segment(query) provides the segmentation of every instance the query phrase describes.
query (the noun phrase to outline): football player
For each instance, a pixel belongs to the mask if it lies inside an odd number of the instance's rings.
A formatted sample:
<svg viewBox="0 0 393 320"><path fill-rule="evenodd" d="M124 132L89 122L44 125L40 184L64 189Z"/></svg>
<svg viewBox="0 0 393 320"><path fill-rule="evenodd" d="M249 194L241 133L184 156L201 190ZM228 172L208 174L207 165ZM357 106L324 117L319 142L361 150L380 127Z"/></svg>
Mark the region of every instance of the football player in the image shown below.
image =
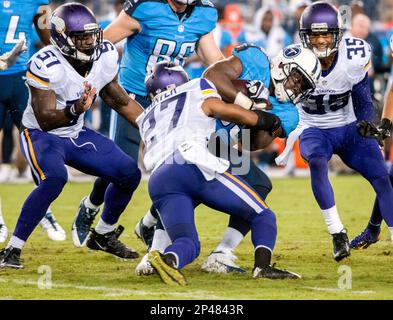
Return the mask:
<svg viewBox="0 0 393 320"><path fill-rule="evenodd" d="M124 9L116 20L111 23L104 31L104 38L116 44L127 37L127 42L124 48L120 71L120 82L124 87L143 107L147 107L150 103L146 96L144 81L147 73L153 65L162 60L170 60L182 65L195 51L206 66L224 58L214 40L213 32L217 21L217 11L209 0L166 0L162 1L146 0L128 0L124 5ZM86 243L89 231L100 206L103 202L108 181L98 178L95 183L92 192L81 201L73 226L73 241L76 246L82 246ZM116 114L112 112L110 135L121 149L137 161L140 139L139 132ZM139 237L143 237L144 233L153 227L152 221L157 219L157 212L152 208L148 213L150 219L145 219L145 224L141 223L137 225L135 231Z"/></svg>
<svg viewBox="0 0 393 320"><path fill-rule="evenodd" d="M2 89L0 93L0 131L4 124L6 113L9 112L15 125L19 128L21 123L22 115L27 105L28 95L28 91L23 80L26 73L26 65L29 58L28 48L31 44L32 32L32 24L34 24L41 40L45 44L49 44L50 35L48 30L42 27L39 22L44 19L45 13L49 10L46 6L50 2L47 0L25 0L22 7L18 1L13 0L9 1L3 1L0 16L0 40L1 44L0 69L0 83ZM50 239L60 241L65 240L66 236L65 232L55 219L49 208L40 224L47 232ZM8 231L5 224L0 210L0 243L6 241L8 236Z"/></svg>
<svg viewBox="0 0 393 320"><path fill-rule="evenodd" d="M366 137L370 137L375 138L379 141L380 145L383 145L383 141L391 135L393 114L393 85L391 85L385 104L382 115L382 119L379 125L376 125L369 121L363 121L358 124L358 129L360 134ZM363 231L350 242L351 249L364 249L375 243L380 239L381 225L383 219L377 199L376 199L370 219L368 224L364 231ZM393 183L393 165L389 169L389 174L392 185ZM393 35L390 39L390 44L391 50L393 53ZM393 235L390 240L393 242Z"/></svg>
<svg viewBox="0 0 393 320"><path fill-rule="evenodd" d="M230 162L215 156L208 151L208 140L216 129L215 118L247 126L254 130L263 130L272 134L281 127L278 116L259 110L251 111L234 104L227 104L222 101L213 84L202 77L188 81L188 76L182 67L171 62L161 62L155 66L146 81L147 92L152 99L152 103L137 120L145 147L144 164L152 174L149 180L149 194L171 241L163 254L156 249L149 252L148 261L158 273L165 283L185 285L186 280L179 270L196 259L201 251L194 220L194 210L200 203L220 211L246 219L251 224L252 240L255 250L254 278L284 279L289 278L294 279L301 278L297 274L270 266L271 255L276 239L276 222L274 214L251 186L239 176L233 174Z"/></svg>
<svg viewBox="0 0 393 320"><path fill-rule="evenodd" d="M24 155L35 174L39 179L39 185L28 197L23 206L14 232L6 248L0 252L0 268L23 268L20 259L21 250L28 238L44 215L48 207L60 194L67 181L66 164L88 174L103 177L111 182L106 193L103 213L87 244L90 249L104 251L125 259L132 259L138 257L137 252L126 247L118 238L122 230L114 227L129 202L142 176L135 161L119 149L113 141L85 127L83 117L85 111L89 109L98 94L111 107L136 126L135 117L143 111L140 105L128 96L117 80L118 68L118 52L109 41L103 41L102 32L93 13L83 4L71 3L60 6L53 14L51 20L51 45L42 49L32 57L28 64L27 83L30 93L28 106L23 115L20 139Z"/></svg>
<svg viewBox="0 0 393 320"><path fill-rule="evenodd" d="M311 185L316 200L321 210L329 232L333 239L333 257L337 262L350 255L350 246L346 230L341 222L334 198L333 190L328 178L328 162L333 154L339 155L343 162L359 173L369 181L377 195L377 201L383 218L393 234L393 191L388 172L377 142L373 140L362 137L358 134L356 124L357 120L372 120L374 112L367 73L371 63L371 49L369 44L363 40L350 37L342 39L343 31L341 15L331 4L324 2L315 2L303 12L300 22L300 35L303 45L313 50L320 60L322 65L322 76L314 93L306 100L299 104L300 123L302 128L300 135L300 149L302 157L308 162L311 174Z"/></svg>
<svg viewBox="0 0 393 320"><path fill-rule="evenodd" d="M263 49L252 45L242 45L235 49L232 56L215 64L207 69L204 76L216 86L218 92L225 101L239 105L247 110L264 108L271 103L268 112L277 116L280 120L280 128L273 135L260 132L252 137L252 141L248 147L252 150L260 149L269 144L276 136L286 137L298 126L298 112L294 104L306 98L313 90L321 72L321 66L318 60L311 50L303 48L300 44L286 47L275 57L271 64ZM244 273L244 270L235 264L236 256L232 253L244 237L250 230L250 225L247 221L231 214L229 221L229 225L220 244L210 255L202 266L203 270L209 272L225 273L234 272ZM241 129L234 123L217 120L216 125L216 134L220 140L211 139L219 148L213 150L216 156L225 158L238 152L231 147L238 142L238 133ZM246 153L241 155L241 165L248 163L250 168L239 175L255 190L264 202L272 188L271 180L254 164ZM157 223L151 250L163 251L170 242L164 232L160 222ZM137 275L148 274L153 270L147 262L147 256L143 257L136 269ZM239 90L234 83L239 79L243 80L246 89L246 94ZM239 160L231 156L229 158L233 167L239 167ZM295 79L297 87L294 91L292 79ZM245 147L243 138L240 144Z"/></svg>

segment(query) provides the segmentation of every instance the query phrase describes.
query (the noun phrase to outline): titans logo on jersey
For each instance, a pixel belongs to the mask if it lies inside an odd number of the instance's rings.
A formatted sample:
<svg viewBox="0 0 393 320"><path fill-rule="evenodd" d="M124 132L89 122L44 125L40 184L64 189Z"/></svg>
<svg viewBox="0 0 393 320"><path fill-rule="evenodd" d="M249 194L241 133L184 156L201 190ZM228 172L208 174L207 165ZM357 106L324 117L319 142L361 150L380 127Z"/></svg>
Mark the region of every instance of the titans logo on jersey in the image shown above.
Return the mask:
<svg viewBox="0 0 393 320"><path fill-rule="evenodd" d="M299 104L300 122L308 126L324 129L339 127L349 124L356 121L351 95L353 87L364 79L371 65L371 48L369 44L363 40L357 38L349 37L343 39L340 44L339 51L333 66L329 71L323 71L321 79L317 84L315 92L305 101Z"/></svg>
<svg viewBox="0 0 393 320"><path fill-rule="evenodd" d="M267 89L270 84L270 61L265 51L260 47L248 44L244 44L233 49L232 55L240 59L242 66L242 72L239 78L241 80L261 80ZM281 126L283 127L285 136L287 136L297 127L299 120L298 112L295 106L291 103L280 103L275 97L270 97L269 99L272 104L272 110L267 111L277 115L281 120ZM232 140L237 140L237 135L240 129L237 125L219 120L217 120L217 134L226 142L230 145Z"/></svg>
<svg viewBox="0 0 393 320"><path fill-rule="evenodd" d="M173 61L179 64L183 65L186 58L193 54L196 49L197 43L200 37L212 31L215 27L217 20L217 12L210 2L206 1L198 1L195 6L190 6L188 10L183 14L178 14L173 11L166 0L132 0L126 2L124 6L124 10L129 16L138 21L141 26L141 32L129 38L126 43L121 65L120 76L122 85L129 91L142 96L146 95L144 81L146 73L156 63L169 57Z"/></svg>
<svg viewBox="0 0 393 320"><path fill-rule="evenodd" d="M25 38L29 47L31 41L32 27L34 17L38 12L38 7L49 4L49 0L25 0L23 1L17 0L0 1L0 40L1 44L0 55L8 51L12 50L16 43ZM7 70L0 73L0 75L12 74L24 71L26 70L26 65L29 58L29 52L25 51L19 58L16 64Z"/></svg>

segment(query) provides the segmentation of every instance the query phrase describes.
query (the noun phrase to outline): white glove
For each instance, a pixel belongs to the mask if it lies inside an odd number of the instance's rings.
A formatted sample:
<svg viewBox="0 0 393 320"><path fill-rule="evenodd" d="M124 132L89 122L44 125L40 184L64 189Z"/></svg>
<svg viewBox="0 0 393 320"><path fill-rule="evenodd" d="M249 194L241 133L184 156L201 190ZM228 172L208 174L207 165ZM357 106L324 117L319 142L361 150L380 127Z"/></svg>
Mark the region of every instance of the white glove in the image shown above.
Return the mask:
<svg viewBox="0 0 393 320"><path fill-rule="evenodd" d="M24 38L17 43L11 51L7 52L0 56L0 69L1 71L5 70L14 65L21 54L28 49L26 45L26 42Z"/></svg>
<svg viewBox="0 0 393 320"><path fill-rule="evenodd" d="M256 80L252 80L254 81L247 81L246 83L246 87L248 91L248 96L254 103L251 109L254 110L263 110L267 109L270 105L269 100L269 89L264 86L263 82Z"/></svg>

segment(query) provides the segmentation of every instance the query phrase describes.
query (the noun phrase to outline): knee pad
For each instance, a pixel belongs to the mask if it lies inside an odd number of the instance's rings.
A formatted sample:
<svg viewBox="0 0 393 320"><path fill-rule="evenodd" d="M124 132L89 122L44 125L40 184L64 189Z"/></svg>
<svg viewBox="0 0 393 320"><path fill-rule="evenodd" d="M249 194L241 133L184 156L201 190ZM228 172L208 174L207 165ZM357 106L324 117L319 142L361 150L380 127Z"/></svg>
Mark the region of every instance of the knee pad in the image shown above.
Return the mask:
<svg viewBox="0 0 393 320"><path fill-rule="evenodd" d="M319 171L324 170L328 170L328 162L326 158L318 156L319 157L312 157L310 158L308 163L310 167L310 170L315 170Z"/></svg>

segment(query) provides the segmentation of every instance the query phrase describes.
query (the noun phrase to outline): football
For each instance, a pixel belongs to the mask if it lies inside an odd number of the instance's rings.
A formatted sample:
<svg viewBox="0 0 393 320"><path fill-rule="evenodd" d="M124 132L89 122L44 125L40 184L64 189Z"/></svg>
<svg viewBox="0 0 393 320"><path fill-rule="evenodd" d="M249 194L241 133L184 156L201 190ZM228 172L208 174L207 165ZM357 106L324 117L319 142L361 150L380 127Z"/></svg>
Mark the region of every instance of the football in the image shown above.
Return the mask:
<svg viewBox="0 0 393 320"><path fill-rule="evenodd" d="M241 92L247 96L249 96L249 93L246 87L246 84L247 80L243 80L235 79L236 80L232 80L232 83L238 92Z"/></svg>

